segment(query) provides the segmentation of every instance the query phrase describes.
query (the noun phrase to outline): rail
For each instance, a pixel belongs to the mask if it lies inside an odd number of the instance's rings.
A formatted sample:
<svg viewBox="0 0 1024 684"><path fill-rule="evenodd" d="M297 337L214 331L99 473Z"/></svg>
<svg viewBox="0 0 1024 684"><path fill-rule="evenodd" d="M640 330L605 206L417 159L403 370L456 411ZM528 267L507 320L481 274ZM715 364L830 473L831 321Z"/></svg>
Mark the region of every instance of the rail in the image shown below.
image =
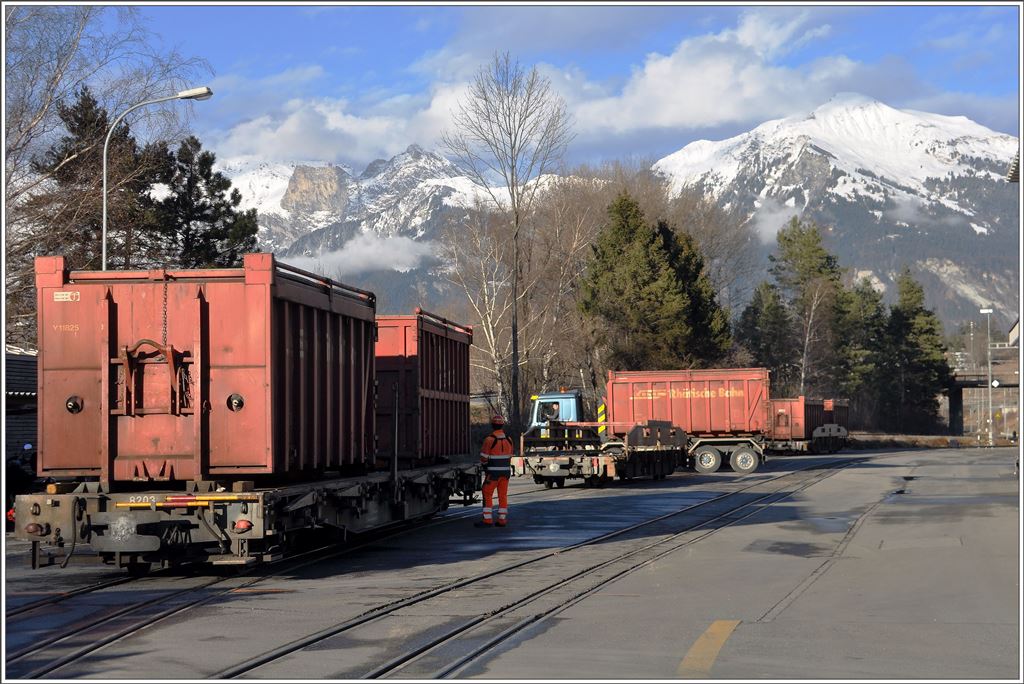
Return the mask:
<svg viewBox="0 0 1024 684"><path fill-rule="evenodd" d="M130 636L165 619L206 604L230 593L243 591L264 580L289 575L302 568L354 553L380 543L382 539L391 539L430 527L480 515L478 508L470 510L452 512L431 523L415 525L401 524L369 537L365 542L341 548L331 544L280 559L263 566L255 566L227 576L202 580L194 586L171 590L140 602L120 607L111 612L77 621L67 629L38 637L29 645L6 651L7 675L25 679L38 678L65 667L110 644ZM95 583L32 602L7 611L6 618L17 617L16 625L22 625L33 616L27 615L51 605L126 583L147 583L152 580L173 576L170 568L155 572L145 577L122 577ZM546 492L544 488L537 488L509 495L517 497ZM271 572L252 576L255 568L274 568ZM113 625L114 631L103 633L97 629ZM217 587L235 580L237 586ZM139 613L138 621L130 618Z"/></svg>
<svg viewBox="0 0 1024 684"><path fill-rule="evenodd" d="M529 558L436 587L367 611L348 620L293 641L210 676L217 679L238 677L368 623L393 615L398 611L437 597L447 597L459 589L513 573L551 558L564 559L566 554L575 550L595 546L637 530L713 504L774 482L790 478L807 470L823 468L828 462L812 464L774 478L763 480L668 513ZM379 677L393 672L432 649L449 644L453 639L483 623L499 617L576 579L588 576L612 563L635 556L664 543L664 539L625 552L574 574L568 579L562 578L531 593L525 598L496 610L472 618L428 643L389 661L362 675L366 677ZM709 520L701 520L674 535L670 539L702 527L715 520L725 520L728 525L736 522L735 512L757 504L772 496L790 496L800 490L775 490L753 501L746 500ZM836 472L841 468L867 459L859 456L832 463L828 470ZM433 677L446 676L465 664L458 661L453 667L450 662ZM806 487L820 480L815 479Z"/></svg>

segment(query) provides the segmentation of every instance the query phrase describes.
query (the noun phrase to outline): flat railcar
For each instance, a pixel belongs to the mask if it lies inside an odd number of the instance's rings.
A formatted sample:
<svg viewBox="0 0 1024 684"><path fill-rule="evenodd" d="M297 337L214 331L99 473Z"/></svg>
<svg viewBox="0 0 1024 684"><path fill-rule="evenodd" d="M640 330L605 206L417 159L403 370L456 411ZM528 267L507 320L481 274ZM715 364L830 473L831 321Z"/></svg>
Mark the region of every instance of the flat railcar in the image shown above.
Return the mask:
<svg viewBox="0 0 1024 684"><path fill-rule="evenodd" d="M16 499L16 535L38 547L44 543L73 554L78 545L88 543L103 561L130 568L200 559L223 563L248 563L282 554L299 531L330 527L342 533L361 532L436 513L455 496L469 503L478 480L476 466L452 462L425 464L421 454L399 467L382 468L376 429L376 302L374 294L280 263L271 254L249 254L240 269L69 272L62 257L39 257L36 262L39 344L39 476L50 480L46 492ZM468 377L468 351L444 355L425 372ZM464 334L450 344L469 346Z"/></svg>

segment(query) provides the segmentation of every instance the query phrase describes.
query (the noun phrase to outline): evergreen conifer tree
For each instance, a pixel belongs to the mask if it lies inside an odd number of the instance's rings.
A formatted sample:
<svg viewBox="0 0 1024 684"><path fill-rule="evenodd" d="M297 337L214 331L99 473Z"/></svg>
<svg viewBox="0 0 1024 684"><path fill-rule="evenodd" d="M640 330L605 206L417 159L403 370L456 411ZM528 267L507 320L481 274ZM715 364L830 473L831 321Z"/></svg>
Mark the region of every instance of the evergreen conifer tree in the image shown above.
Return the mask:
<svg viewBox="0 0 1024 684"><path fill-rule="evenodd" d="M255 209L244 211L238 209L242 197L237 189L231 189L231 181L220 172L214 171L215 154L204 151L198 139L191 135L180 146L174 156L173 169L165 179L171 193L159 203L158 216L174 260L184 268L227 267L238 265L244 253L254 251L256 247L257 217Z"/></svg>
<svg viewBox="0 0 1024 684"><path fill-rule="evenodd" d="M882 392L883 410L887 428L899 432L926 432L938 429L938 396L948 385L951 371L946 360L941 324L933 312L925 307L923 288L912 276L909 269L905 268L897 278L897 303L892 308L887 328L887 343L882 366L887 382Z"/></svg>
<svg viewBox="0 0 1024 684"><path fill-rule="evenodd" d="M29 210L39 217L34 224L46 227L45 234L40 236L40 251L65 255L74 269L100 268L102 228L102 180L103 146L109 125L108 113L97 101L87 86L76 91L73 102L57 104L58 115L67 133L32 163L36 173L52 173L52 181L48 190L39 194L28 203ZM107 153L108 179L108 266L128 269L147 266L159 260L160 236L153 221L152 200L147 191L165 169L168 160L162 145L150 145L141 149L123 121L112 134Z"/></svg>
<svg viewBox="0 0 1024 684"><path fill-rule="evenodd" d="M770 270L786 300L795 324L796 332L793 341L797 366L796 381L796 393L803 395L814 393L832 393L836 391L837 361L835 355L837 309L842 288L841 283L842 272L837 258L824 248L819 227L812 221L802 222L794 216L787 226L778 232L776 254L770 255Z"/></svg>
<svg viewBox="0 0 1024 684"><path fill-rule="evenodd" d="M730 344L727 317L718 305L693 240L687 237L679 238L667 223L648 224L636 201L624 192L608 207L608 223L597 240L581 286L581 311L599 323L599 342L608 349L608 361L612 367L626 370L687 368L713 363L725 354Z"/></svg>
<svg viewBox="0 0 1024 684"><path fill-rule="evenodd" d="M769 282L762 282L756 288L751 301L741 314L736 330L737 339L751 354L756 365L766 367L771 371L771 381L772 393L781 396L787 396L795 390L793 382L797 347L793 343L795 335L792 319L776 287Z"/></svg>
<svg viewBox="0 0 1024 684"><path fill-rule="evenodd" d="M882 383L882 365L887 339L888 314L880 293L875 290L867 279L862 279L850 289L842 292L839 301L836 325L837 389L841 396L850 399L852 419L859 425L874 427L878 425L878 389Z"/></svg>

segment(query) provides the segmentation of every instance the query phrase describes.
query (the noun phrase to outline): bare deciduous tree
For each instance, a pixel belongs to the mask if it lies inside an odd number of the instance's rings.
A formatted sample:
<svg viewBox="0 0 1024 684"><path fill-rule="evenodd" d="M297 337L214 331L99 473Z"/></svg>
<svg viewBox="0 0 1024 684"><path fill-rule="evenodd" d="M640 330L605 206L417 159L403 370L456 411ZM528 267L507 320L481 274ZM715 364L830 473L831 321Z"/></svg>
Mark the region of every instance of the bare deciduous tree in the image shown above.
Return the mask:
<svg viewBox="0 0 1024 684"><path fill-rule="evenodd" d="M58 104L71 102L84 85L89 87L103 107L113 115L135 103L191 86L193 77L210 72L206 61L165 49L144 25L136 9L128 7L15 5L5 7L5 169L7 328L7 340L31 342L34 337L32 264L34 255L58 252L81 237L59 230L67 218L93 211L100 198L99 167L95 186L63 198L53 210L43 210L29 201L53 189L53 175L61 165L43 174L32 163L62 135ZM179 102L139 111L140 118L133 118L133 129L144 130L148 139L171 140L182 137L186 129L188 108ZM69 154L62 164L71 164L102 146L102 137L97 143ZM126 168L123 178L130 178L135 171Z"/></svg>
<svg viewBox="0 0 1024 684"><path fill-rule="evenodd" d="M453 116L454 129L443 134L442 141L448 152L470 177L485 189L495 207L507 212L511 229L512 245L510 332L510 396L511 424L517 430L521 428L519 310L520 288L520 231L534 204L539 186L537 179L552 171L562 157L572 137L571 120L563 101L552 89L548 79L540 75L536 68L526 71L506 53L496 54L489 64L481 68L471 84L468 95ZM500 182L502 187L493 187L494 181Z"/></svg>
<svg viewBox="0 0 1024 684"><path fill-rule="evenodd" d="M509 262L510 241L496 225L496 220L482 202L478 202L466 220L446 227L443 231L439 256L448 264L448 278L464 295L475 321L473 346L484 358L471 357L471 367L486 378L483 384L486 389L495 388L497 395L497 406L502 410L508 409L509 395L507 385L508 360L511 350L508 320L512 304L511 283L512 277Z"/></svg>

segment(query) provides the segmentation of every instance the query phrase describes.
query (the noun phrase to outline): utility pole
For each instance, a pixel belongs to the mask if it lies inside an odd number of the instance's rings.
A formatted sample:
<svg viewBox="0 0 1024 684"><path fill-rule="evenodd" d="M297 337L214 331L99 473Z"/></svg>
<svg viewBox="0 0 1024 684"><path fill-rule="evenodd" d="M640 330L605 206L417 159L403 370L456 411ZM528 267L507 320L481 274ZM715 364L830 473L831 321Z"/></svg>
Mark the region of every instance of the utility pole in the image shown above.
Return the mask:
<svg viewBox="0 0 1024 684"><path fill-rule="evenodd" d="M992 400L992 377L991 354L991 316L993 310L991 307L980 309L980 313L987 315L987 376L988 410L987 414L988 430L988 446L994 446L993 429Z"/></svg>

